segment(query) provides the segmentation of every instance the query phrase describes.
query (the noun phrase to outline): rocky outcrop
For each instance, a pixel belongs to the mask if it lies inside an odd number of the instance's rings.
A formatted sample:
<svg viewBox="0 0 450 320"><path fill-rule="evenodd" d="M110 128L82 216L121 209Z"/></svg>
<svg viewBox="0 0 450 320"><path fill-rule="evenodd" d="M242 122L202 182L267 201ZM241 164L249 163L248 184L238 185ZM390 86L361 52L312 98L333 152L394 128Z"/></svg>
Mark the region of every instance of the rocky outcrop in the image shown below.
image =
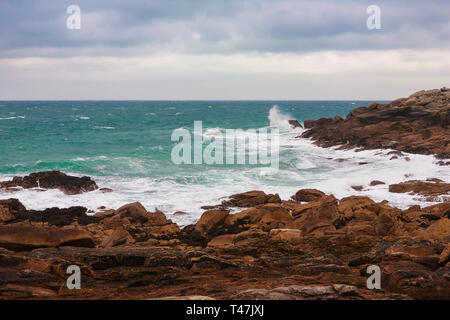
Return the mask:
<svg viewBox="0 0 450 320"><path fill-rule="evenodd" d="M440 201L450 201L450 184L444 182L438 179L430 179L426 181L412 180L396 184L389 185L389 191L395 193L410 193L419 195L424 196L424 200L433 202Z"/></svg>
<svg viewBox="0 0 450 320"><path fill-rule="evenodd" d="M302 189L298 191L297 190L296 194L291 197L294 201L301 202L310 202L319 200L326 195L326 194L319 190L315 189Z"/></svg>
<svg viewBox="0 0 450 320"><path fill-rule="evenodd" d="M384 202L378 203L367 197L355 196L338 199L319 190L303 189L298 200L282 200L275 196L256 191L230 196L233 206L243 206L240 211L233 213L223 207L205 211L196 224L180 228L159 211L149 212L139 203L127 204L116 210L105 210L88 217L84 208L50 209L42 211L29 211L17 199L1 200L0 231L0 299L80 299L172 299L195 296L225 299L450 299L450 264L449 260L450 226L450 203L441 203L427 207L413 206L406 210L391 207ZM78 265L82 272L82 286L80 290L68 290L65 285L67 277L66 270L69 265ZM367 269L372 264L381 268L381 290L370 290L366 287Z"/></svg>
<svg viewBox="0 0 450 320"><path fill-rule="evenodd" d="M302 133L301 137L313 139L318 146L327 147L340 145L344 148L362 147L368 149L395 149L411 153L428 154L433 154L440 158L450 158L450 134L449 130L450 120L450 89L444 88L417 92L406 98L398 99L389 103L373 103L367 107L361 106L352 110L345 119L340 118L330 119L323 118L303 122L308 130Z"/></svg>
<svg viewBox="0 0 450 320"><path fill-rule="evenodd" d="M297 128L303 128L301 124L297 121L299 120L288 120L288 123L292 126L290 127Z"/></svg>
<svg viewBox="0 0 450 320"><path fill-rule="evenodd" d="M88 232L77 229L72 229L50 228L30 226L13 226L0 226L0 247L16 251L25 251L45 247L73 246L88 247L94 247L94 243L92 238Z"/></svg>
<svg viewBox="0 0 450 320"><path fill-rule="evenodd" d="M66 194L71 195L92 191L98 189L98 187L94 181L89 177L80 177L70 176L58 171L49 171L45 172L30 173L30 175L23 177L15 177L9 181L0 182L0 188L10 190L19 187L26 189L34 188L53 189L58 189Z"/></svg>

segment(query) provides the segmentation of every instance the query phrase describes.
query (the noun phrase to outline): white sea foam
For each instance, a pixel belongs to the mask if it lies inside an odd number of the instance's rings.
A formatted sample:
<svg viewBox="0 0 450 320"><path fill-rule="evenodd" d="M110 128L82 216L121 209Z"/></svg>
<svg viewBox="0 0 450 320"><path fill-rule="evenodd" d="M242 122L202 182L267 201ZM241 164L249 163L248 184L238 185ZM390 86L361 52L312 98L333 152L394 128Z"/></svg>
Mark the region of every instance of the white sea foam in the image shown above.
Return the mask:
<svg viewBox="0 0 450 320"><path fill-rule="evenodd" d="M115 127L107 126L94 126L94 129L99 129L112 130L116 129Z"/></svg>
<svg viewBox="0 0 450 320"><path fill-rule="evenodd" d="M0 120L7 120L20 119L24 119L27 117L23 116L11 116L9 117L4 117L0 118Z"/></svg>
<svg viewBox="0 0 450 320"><path fill-rule="evenodd" d="M392 160L388 150L369 150L358 152L354 150L336 150L336 148L321 148L313 144L309 139L297 138L299 132L283 124L291 118L273 107L269 115L271 125L284 127L280 132L280 169L276 172L270 172L270 168L231 166L222 168L214 167L204 167L200 170L187 166L183 174L177 173L154 177L147 176L153 164L147 160L125 157L110 157L100 156L85 158L78 157L71 161L111 161L120 168L127 168L128 178L117 173L107 176L92 176L99 186L114 189L110 194L97 191L72 196L66 195L58 190L39 192L31 190L22 190L15 193L0 192L0 198L16 197L29 209L43 209L50 206L65 207L80 205L95 210L102 205L115 209L127 203L139 201L149 210L159 209L166 213L169 218L182 225L193 223L202 215L201 206L217 204L231 194L254 190L262 190L268 193L279 193L282 199L288 199L300 188L316 188L340 198L352 195L366 195L377 201L388 200L391 206L405 208L417 204L424 206L434 203L419 201L415 195L391 193L388 189L390 184L412 179L424 180L431 177L437 177L450 183L450 171L447 167L439 166L433 156L426 155L404 154L411 159L407 162L404 157ZM210 138L223 133L225 128L204 128L203 136ZM372 180L385 181L385 185L369 186ZM0 181L12 179L12 175L0 175ZM361 192L351 188L356 185L364 186ZM103 164L96 163L94 169L101 171ZM185 211L187 215L172 215L177 211Z"/></svg>

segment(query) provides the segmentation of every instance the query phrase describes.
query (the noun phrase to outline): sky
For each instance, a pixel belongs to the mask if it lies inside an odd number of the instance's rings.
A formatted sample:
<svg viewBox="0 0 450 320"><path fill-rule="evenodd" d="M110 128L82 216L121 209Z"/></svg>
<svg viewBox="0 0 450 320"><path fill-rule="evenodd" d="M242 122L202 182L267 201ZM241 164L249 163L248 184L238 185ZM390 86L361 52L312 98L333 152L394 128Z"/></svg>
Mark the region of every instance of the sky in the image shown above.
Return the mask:
<svg viewBox="0 0 450 320"><path fill-rule="evenodd" d="M407 96L418 90L450 86L450 0L369 0L145 0L69 0L0 0L0 100L88 100L92 99L117 100L249 99L262 100L388 100ZM66 11L71 4L80 7L80 29L68 29L66 23L71 14ZM371 15L366 10L371 4L380 7L380 29L369 29L366 22Z"/></svg>

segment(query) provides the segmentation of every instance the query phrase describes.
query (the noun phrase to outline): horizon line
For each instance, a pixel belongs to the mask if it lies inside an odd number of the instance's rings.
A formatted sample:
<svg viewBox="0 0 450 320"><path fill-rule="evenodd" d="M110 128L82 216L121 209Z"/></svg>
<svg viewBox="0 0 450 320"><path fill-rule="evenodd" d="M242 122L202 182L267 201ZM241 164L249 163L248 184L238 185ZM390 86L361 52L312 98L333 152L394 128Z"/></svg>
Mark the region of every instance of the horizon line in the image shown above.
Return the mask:
<svg viewBox="0 0 450 320"><path fill-rule="evenodd" d="M138 101L162 101L160 102L169 101L217 101L375 101L373 102L382 101L391 101L395 99L363 99L359 98L357 99L0 99L0 102L17 102L38 101L59 102L82 101Z"/></svg>

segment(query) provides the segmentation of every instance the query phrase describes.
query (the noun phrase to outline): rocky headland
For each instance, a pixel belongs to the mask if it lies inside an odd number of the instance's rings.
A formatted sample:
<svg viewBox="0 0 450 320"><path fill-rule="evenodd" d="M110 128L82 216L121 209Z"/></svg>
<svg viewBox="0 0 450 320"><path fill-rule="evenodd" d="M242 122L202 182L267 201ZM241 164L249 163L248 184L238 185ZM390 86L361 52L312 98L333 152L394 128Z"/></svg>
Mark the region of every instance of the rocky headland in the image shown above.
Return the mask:
<svg viewBox="0 0 450 320"><path fill-rule="evenodd" d="M307 130L300 137L311 138L317 145L325 147L338 146L342 148L385 149L394 149L410 153L427 154L432 154L439 158L446 159L450 158L450 136L449 132L450 118L450 89L445 88L418 91L407 98L398 99L388 103L378 103L374 102L367 107L361 106L352 110L345 119L339 116L332 118L323 118L316 120L306 120L303 125ZM443 165L450 163L442 161Z"/></svg>

